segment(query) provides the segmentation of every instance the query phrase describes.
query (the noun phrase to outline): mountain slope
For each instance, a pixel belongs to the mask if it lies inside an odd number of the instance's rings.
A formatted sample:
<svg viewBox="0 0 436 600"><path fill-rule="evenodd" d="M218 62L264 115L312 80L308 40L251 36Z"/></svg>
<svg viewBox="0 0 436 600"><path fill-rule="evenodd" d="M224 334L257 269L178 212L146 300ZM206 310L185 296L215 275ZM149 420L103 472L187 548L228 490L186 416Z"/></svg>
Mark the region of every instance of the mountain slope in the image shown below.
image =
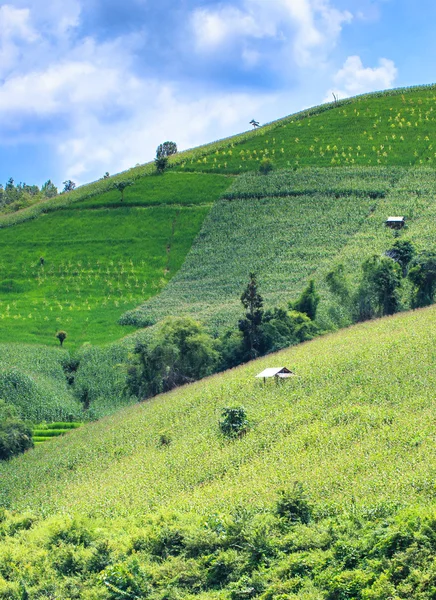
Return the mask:
<svg viewBox="0 0 436 600"><path fill-rule="evenodd" d="M205 513L230 509L239 503L253 502L260 507L287 481L301 480L313 498L333 506L342 506L353 498L360 506L390 501L406 505L432 502L431 472L436 441L433 432L436 345L435 308L427 309L359 325L267 357L222 374L176 390L92 424L0 466L2 485L0 493L1 503L19 510L30 509L47 513L65 512L91 516L138 515L158 507ZM218 421L222 407L244 405L252 430L241 440L228 442L219 434ZM268 381L266 386L253 376L266 367L286 364L298 375L280 386ZM164 431L171 440L170 445L160 445L159 436Z"/></svg>

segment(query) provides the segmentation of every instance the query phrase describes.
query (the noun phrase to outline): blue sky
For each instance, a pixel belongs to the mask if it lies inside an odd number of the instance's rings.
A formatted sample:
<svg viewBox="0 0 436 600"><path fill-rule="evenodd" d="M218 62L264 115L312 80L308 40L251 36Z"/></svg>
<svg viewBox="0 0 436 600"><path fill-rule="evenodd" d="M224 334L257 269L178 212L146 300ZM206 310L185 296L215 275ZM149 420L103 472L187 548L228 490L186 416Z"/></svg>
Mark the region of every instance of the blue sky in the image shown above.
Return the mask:
<svg viewBox="0 0 436 600"><path fill-rule="evenodd" d="M50 177L59 187L66 178L82 183L100 178L107 170L112 174L153 159L156 146L169 138L183 149L243 131L253 117L263 123L332 98L332 91L342 97L385 88L434 82L436 3L428 0L288 0L12 0L0 4L0 183L10 178L40 185Z"/></svg>

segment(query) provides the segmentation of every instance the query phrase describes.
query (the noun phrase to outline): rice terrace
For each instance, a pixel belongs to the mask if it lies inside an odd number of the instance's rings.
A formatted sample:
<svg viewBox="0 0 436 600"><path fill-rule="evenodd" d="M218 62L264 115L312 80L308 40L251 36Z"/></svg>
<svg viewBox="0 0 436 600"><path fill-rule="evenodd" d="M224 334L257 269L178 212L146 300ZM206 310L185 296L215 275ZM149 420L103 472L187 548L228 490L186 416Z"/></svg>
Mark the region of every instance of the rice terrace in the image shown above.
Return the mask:
<svg viewBox="0 0 436 600"><path fill-rule="evenodd" d="M283 118L240 134L181 152L170 141L158 146L155 160L78 187L68 180L60 194L49 181L41 189L9 181L0 193L0 599L118 600L144 598L152 600L430 600L436 598L436 393L436 86L428 85L365 94L331 102ZM290 373L289 377L256 378L266 369Z"/></svg>

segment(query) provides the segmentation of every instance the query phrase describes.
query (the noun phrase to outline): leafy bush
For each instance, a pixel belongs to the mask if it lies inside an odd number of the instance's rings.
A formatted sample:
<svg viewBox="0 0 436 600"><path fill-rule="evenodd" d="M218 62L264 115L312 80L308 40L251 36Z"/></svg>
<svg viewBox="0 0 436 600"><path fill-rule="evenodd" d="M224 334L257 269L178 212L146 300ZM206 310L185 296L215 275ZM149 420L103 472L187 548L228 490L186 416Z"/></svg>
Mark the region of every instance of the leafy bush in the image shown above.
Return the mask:
<svg viewBox="0 0 436 600"><path fill-rule="evenodd" d="M240 406L241 407L227 407L223 409L221 414L222 418L219 422L220 431L227 437L232 438L240 437L246 433L249 428L249 424L244 407Z"/></svg>
<svg viewBox="0 0 436 600"><path fill-rule="evenodd" d="M0 460L6 460L24 452L33 446L31 426L18 418L17 411L11 406L0 400Z"/></svg>
<svg viewBox="0 0 436 600"><path fill-rule="evenodd" d="M312 514L312 507L301 482L295 482L291 491L281 491L276 505L277 515L290 523L302 523L307 524L310 522Z"/></svg>

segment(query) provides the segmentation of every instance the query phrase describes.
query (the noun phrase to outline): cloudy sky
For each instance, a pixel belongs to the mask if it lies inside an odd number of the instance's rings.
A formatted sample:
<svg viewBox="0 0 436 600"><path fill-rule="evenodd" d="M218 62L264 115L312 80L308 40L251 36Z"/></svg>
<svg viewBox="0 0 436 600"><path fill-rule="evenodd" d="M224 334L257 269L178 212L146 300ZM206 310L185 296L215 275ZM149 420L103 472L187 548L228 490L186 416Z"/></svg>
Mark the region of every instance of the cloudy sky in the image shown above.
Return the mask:
<svg viewBox="0 0 436 600"><path fill-rule="evenodd" d="M432 0L39 0L0 0L0 183L10 178L40 185L50 177L60 187L65 178L84 183L153 159L157 144L168 139L176 141L180 150L246 130L252 117L264 123L332 98L332 91L343 97L390 87L436 82L436 39L434 32L436 5Z"/></svg>

